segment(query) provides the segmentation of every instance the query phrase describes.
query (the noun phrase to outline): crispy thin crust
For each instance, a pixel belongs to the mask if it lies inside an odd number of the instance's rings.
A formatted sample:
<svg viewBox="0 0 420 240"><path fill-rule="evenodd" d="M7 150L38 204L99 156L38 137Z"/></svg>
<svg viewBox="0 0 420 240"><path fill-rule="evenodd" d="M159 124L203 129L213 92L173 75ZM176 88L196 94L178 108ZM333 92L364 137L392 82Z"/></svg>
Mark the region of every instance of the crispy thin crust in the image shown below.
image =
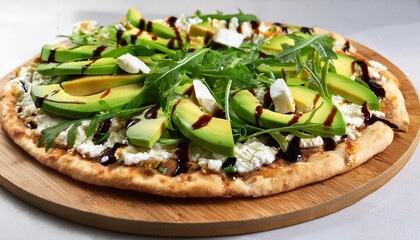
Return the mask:
<svg viewBox="0 0 420 240"><path fill-rule="evenodd" d="M46 153L44 148L37 148L38 137L33 130L29 130L16 115L16 86L5 93L2 101L3 105L2 114L2 124L5 130L16 143L41 163L83 182L104 186L110 186L123 189L129 189L161 195L176 197L212 197L251 196L258 197L286 191L311 183L324 180L334 176L348 171L365 162L376 154L383 151L391 144L394 135L392 129L381 122L377 122L362 131L362 136L355 141L349 141L338 144L335 150L326 152L321 151L310 156L304 161L293 164L274 164L270 166L260 168L245 177L240 177L235 180L221 174L197 172L184 174L173 177L155 173L152 174L140 168L117 165L105 167L94 161L84 159L75 152L56 148L51 149Z"/></svg>

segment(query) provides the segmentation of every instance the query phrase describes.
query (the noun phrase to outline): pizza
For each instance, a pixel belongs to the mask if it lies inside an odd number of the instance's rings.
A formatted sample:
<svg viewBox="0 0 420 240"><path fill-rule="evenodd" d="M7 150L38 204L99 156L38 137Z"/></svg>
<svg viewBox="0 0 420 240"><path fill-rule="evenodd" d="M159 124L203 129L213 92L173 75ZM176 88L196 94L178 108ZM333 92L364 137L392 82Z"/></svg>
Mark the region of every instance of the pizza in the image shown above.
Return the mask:
<svg viewBox="0 0 420 240"><path fill-rule="evenodd" d="M393 141L394 131L408 131L409 119L397 78L382 64L359 55L356 48L343 36L315 27L306 27L261 21L254 15L241 12L234 14L217 13L205 15L198 11L192 16L169 17L165 19L147 20L135 8L130 8L121 20L109 26L101 26L92 20L74 24L71 34L64 36L67 40L51 45L44 45L40 54L15 71L15 75L5 86L2 95L2 126L13 141L39 162L75 179L88 183L172 197L258 197L281 193L312 183L321 181L352 170L386 149Z"/></svg>

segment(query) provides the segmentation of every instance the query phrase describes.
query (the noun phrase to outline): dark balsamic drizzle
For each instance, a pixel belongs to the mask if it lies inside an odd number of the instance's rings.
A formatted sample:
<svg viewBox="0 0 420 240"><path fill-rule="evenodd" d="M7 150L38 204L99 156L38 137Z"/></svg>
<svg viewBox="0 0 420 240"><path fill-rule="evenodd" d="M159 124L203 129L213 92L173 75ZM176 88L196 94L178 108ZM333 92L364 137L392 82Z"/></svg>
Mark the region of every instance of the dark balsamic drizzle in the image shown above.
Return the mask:
<svg viewBox="0 0 420 240"><path fill-rule="evenodd" d="M312 35L311 29L307 27L301 27L300 32L307 34Z"/></svg>
<svg viewBox="0 0 420 240"><path fill-rule="evenodd" d="M145 119L156 119L158 114L158 109L159 111L160 107L161 106L157 105L147 110L144 115Z"/></svg>
<svg viewBox="0 0 420 240"><path fill-rule="evenodd" d="M350 49L350 44L349 40L346 40L345 44L342 46L342 49L344 52L348 52Z"/></svg>
<svg viewBox="0 0 420 240"><path fill-rule="evenodd" d="M182 173L186 173L188 170L188 166L187 164L189 160L189 143L187 142L181 142L183 143L179 143L175 152L177 159L177 165L175 170L172 175L172 176L176 176Z"/></svg>
<svg viewBox="0 0 420 240"><path fill-rule="evenodd" d="M26 127L30 129L36 129L38 125L35 123L31 121L30 122L26 122Z"/></svg>
<svg viewBox="0 0 420 240"><path fill-rule="evenodd" d="M192 94L194 90L194 86L192 84L189 88L184 91L183 95L186 96L190 97Z"/></svg>
<svg viewBox="0 0 420 240"><path fill-rule="evenodd" d="M141 30L145 30L145 27L146 23L145 19L141 18L139 20L138 28Z"/></svg>
<svg viewBox="0 0 420 240"><path fill-rule="evenodd" d="M215 116L213 117L219 118L226 119L226 114L224 110L219 108L220 109L217 109L213 115Z"/></svg>
<svg viewBox="0 0 420 240"><path fill-rule="evenodd" d="M254 90L254 89L251 88L247 90L254 96L256 96L256 94Z"/></svg>
<svg viewBox="0 0 420 240"><path fill-rule="evenodd" d="M270 108L270 107L273 103L270 93L270 91L266 91L265 95L264 93L263 106L266 108Z"/></svg>
<svg viewBox="0 0 420 240"><path fill-rule="evenodd" d="M394 129L398 129L398 126L385 119L379 118L376 116L372 115L368 109L367 104L367 102L364 102L362 106L362 111L364 118L364 123L367 125L371 125L378 121L380 121L384 123L390 127Z"/></svg>
<svg viewBox="0 0 420 240"><path fill-rule="evenodd" d="M55 62L55 57L56 49L51 49L47 60L49 62Z"/></svg>
<svg viewBox="0 0 420 240"><path fill-rule="evenodd" d="M210 115L205 114L201 116L196 122L192 124L192 128L193 130L197 130L204 127L208 125L208 124L211 120L213 117Z"/></svg>
<svg viewBox="0 0 420 240"><path fill-rule="evenodd" d="M352 71L355 72L356 72L356 65L358 65L360 67L361 71L361 79L368 85L370 89L379 99L381 98L385 98L385 91L383 87L381 85L374 81L370 79L367 63L361 60L357 60L353 62L352 63Z"/></svg>
<svg viewBox="0 0 420 240"><path fill-rule="evenodd" d="M43 103L45 100L45 98L40 97L36 97L35 99L35 103L34 101L36 107L38 108L42 108Z"/></svg>
<svg viewBox="0 0 420 240"><path fill-rule="evenodd" d="M263 113L264 107L260 105L258 105L255 110L254 112L255 120L255 125L258 126L259 126L259 120L261 116Z"/></svg>
<svg viewBox="0 0 420 240"><path fill-rule="evenodd" d="M92 53L93 53L93 57L100 57L101 53L108 47L103 45L102 46L98 46Z"/></svg>
<svg viewBox="0 0 420 240"><path fill-rule="evenodd" d="M108 133L111 125L111 121L112 120L108 119L100 123L96 132L93 136L92 140L93 142L97 142L99 140L107 133Z"/></svg>
<svg viewBox="0 0 420 240"><path fill-rule="evenodd" d="M174 49L175 41L175 39L173 38L169 40L167 46L169 49Z"/></svg>
<svg viewBox="0 0 420 240"><path fill-rule="evenodd" d="M24 91L25 93L29 91L28 90L24 82L20 80L19 82L20 82L21 87Z"/></svg>
<svg viewBox="0 0 420 240"><path fill-rule="evenodd" d="M96 58L92 60L87 64L82 66L82 69L81 74L85 74L84 73L88 67L89 67L95 62L99 59L97 58Z"/></svg>
<svg viewBox="0 0 420 240"><path fill-rule="evenodd" d="M166 21L169 25L171 27L175 27L175 24L177 20L177 18L173 16L169 17Z"/></svg>
<svg viewBox="0 0 420 240"><path fill-rule="evenodd" d="M222 168L232 167L236 164L236 160L238 160L234 157L230 157L222 164Z"/></svg>
<svg viewBox="0 0 420 240"><path fill-rule="evenodd" d="M105 98L108 94L109 96L109 94L111 91L111 89L107 89L102 95L101 93L100 99Z"/></svg>
<svg viewBox="0 0 420 240"><path fill-rule="evenodd" d="M234 157L229 157L222 165L222 169L230 167L234 167L236 163L236 160L238 160ZM239 175L239 173L237 172L226 172L226 175L234 180L236 180Z"/></svg>
<svg viewBox="0 0 420 240"><path fill-rule="evenodd" d="M100 164L104 166L107 166L113 163L117 162L115 155L116 150L121 147L125 145L120 143L115 143L113 147L111 148L107 148L103 154L101 155L100 160Z"/></svg>
<svg viewBox="0 0 420 240"><path fill-rule="evenodd" d="M251 28L253 29L254 33L258 34L259 32L259 26L260 24L256 21L250 21Z"/></svg>
<svg viewBox="0 0 420 240"><path fill-rule="evenodd" d="M143 32L143 30L139 30L137 33L130 36L130 40L131 44L136 44L136 42L139 36L141 36Z"/></svg>
<svg viewBox="0 0 420 240"><path fill-rule="evenodd" d="M324 150L327 151L331 151L335 149L337 145L335 141L331 138L322 138L324 143L323 146Z"/></svg>
<svg viewBox="0 0 420 240"><path fill-rule="evenodd" d="M152 32L153 22L150 21L148 22L147 23L146 31L148 32Z"/></svg>
<svg viewBox="0 0 420 240"><path fill-rule="evenodd" d="M273 23L273 25L280 27L282 31L283 32L287 34L288 34L288 27L283 25L283 24L276 22L277 23Z"/></svg>
<svg viewBox="0 0 420 240"><path fill-rule="evenodd" d="M279 158L283 158L286 161L290 163L294 163L300 161L302 157L301 151L300 148L300 138L295 136L292 139L289 143L287 150L284 153L281 148L275 157Z"/></svg>
<svg viewBox="0 0 420 240"><path fill-rule="evenodd" d="M326 126L332 126L332 124L334 120L336 114L338 110L336 106L333 106L332 110L331 108L331 111L327 117L323 124Z"/></svg>
<svg viewBox="0 0 420 240"><path fill-rule="evenodd" d="M117 47L121 45L122 45L121 42L122 39L121 38L124 32L124 30L119 28L117 28L116 37Z"/></svg>
<svg viewBox="0 0 420 240"><path fill-rule="evenodd" d="M289 126L294 124L298 122L298 121L302 115L303 114L295 114L293 117L288 123Z"/></svg>
<svg viewBox="0 0 420 240"><path fill-rule="evenodd" d="M316 94L316 95L313 101L313 107L315 108L319 99L320 99L320 94Z"/></svg>
<svg viewBox="0 0 420 240"><path fill-rule="evenodd" d="M141 121L141 119L139 118L132 118L126 121L126 129L127 129L132 126Z"/></svg>

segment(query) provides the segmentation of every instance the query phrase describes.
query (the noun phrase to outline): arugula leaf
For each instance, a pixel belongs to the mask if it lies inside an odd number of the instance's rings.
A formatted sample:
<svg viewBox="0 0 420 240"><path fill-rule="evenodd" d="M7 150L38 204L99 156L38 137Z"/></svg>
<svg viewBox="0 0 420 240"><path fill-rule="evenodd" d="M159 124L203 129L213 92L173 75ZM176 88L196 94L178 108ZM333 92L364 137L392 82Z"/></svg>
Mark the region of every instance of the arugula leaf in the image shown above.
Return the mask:
<svg viewBox="0 0 420 240"><path fill-rule="evenodd" d="M82 121L80 120L77 121L76 120L70 128L69 127L67 138L67 145L69 146L73 146L75 142L76 139L77 129L81 124Z"/></svg>
<svg viewBox="0 0 420 240"><path fill-rule="evenodd" d="M309 74L308 81L309 85L308 86L317 90L323 96L329 99L331 98L327 88L326 79L326 75L329 70L330 60L338 58L332 47L332 38L328 35L313 35L307 38L293 34L289 34L288 37L294 40L294 45L292 46L288 44L282 44L283 50L274 57L281 62L295 62L296 66L296 70L298 73L304 68Z"/></svg>
<svg viewBox="0 0 420 240"><path fill-rule="evenodd" d="M210 49L204 48L196 51L192 53L188 53L178 61L174 60L163 60L159 61L157 66L153 69L151 73L147 75L144 86L142 90L131 102L126 105L125 109L129 109L136 108L144 104L149 102L158 101L162 104L168 103L166 99L162 101L156 97L163 95L167 96L172 94L165 93L165 91L174 91L170 87L180 79L180 71L184 67L188 66L192 62L203 56ZM166 113L169 106L165 105L161 106Z"/></svg>
<svg viewBox="0 0 420 240"><path fill-rule="evenodd" d="M150 105L144 107L126 110L113 110L113 111L89 118L81 119L70 120L66 120L54 126L43 129L41 132L42 135L38 142L38 148L45 144L45 151L47 152L53 145L55 140L60 133L68 129L67 142L68 146L72 147L75 142L77 131L77 127L80 126L83 120L90 120L89 124L86 131L86 138L91 137L95 132L98 123L110 118L117 117L128 117L145 110L151 107Z"/></svg>
<svg viewBox="0 0 420 240"><path fill-rule="evenodd" d="M45 149L46 152L51 148L57 136L62 132L66 130L72 125L76 122L81 121L79 120L72 120L70 121L65 121L58 124L54 126L47 128L46 128L41 131L42 135L38 142L38 147L41 147L44 143L46 144Z"/></svg>
<svg viewBox="0 0 420 240"><path fill-rule="evenodd" d="M201 11L196 11L195 15L199 18L205 21L209 18L215 19L224 20L228 21L234 17L236 17L237 18L239 22L255 21L259 22L259 20L255 15L249 14L244 14L240 9L238 14L224 14L220 11L217 11L217 13L213 14L202 15Z"/></svg>

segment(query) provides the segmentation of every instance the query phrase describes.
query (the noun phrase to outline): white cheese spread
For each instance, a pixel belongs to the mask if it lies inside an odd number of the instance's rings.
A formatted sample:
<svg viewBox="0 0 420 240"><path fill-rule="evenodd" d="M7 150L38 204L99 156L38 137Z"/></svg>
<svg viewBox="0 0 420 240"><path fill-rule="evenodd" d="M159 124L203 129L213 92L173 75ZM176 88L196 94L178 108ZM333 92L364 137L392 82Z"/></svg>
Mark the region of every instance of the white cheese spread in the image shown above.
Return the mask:
<svg viewBox="0 0 420 240"><path fill-rule="evenodd" d="M239 174L244 174L252 171L257 168L262 166L265 164L270 164L275 160L275 156L277 152L276 149L265 145L256 138L252 138L243 143L236 143L235 148L235 154L236 160L235 165L236 169Z"/></svg>

